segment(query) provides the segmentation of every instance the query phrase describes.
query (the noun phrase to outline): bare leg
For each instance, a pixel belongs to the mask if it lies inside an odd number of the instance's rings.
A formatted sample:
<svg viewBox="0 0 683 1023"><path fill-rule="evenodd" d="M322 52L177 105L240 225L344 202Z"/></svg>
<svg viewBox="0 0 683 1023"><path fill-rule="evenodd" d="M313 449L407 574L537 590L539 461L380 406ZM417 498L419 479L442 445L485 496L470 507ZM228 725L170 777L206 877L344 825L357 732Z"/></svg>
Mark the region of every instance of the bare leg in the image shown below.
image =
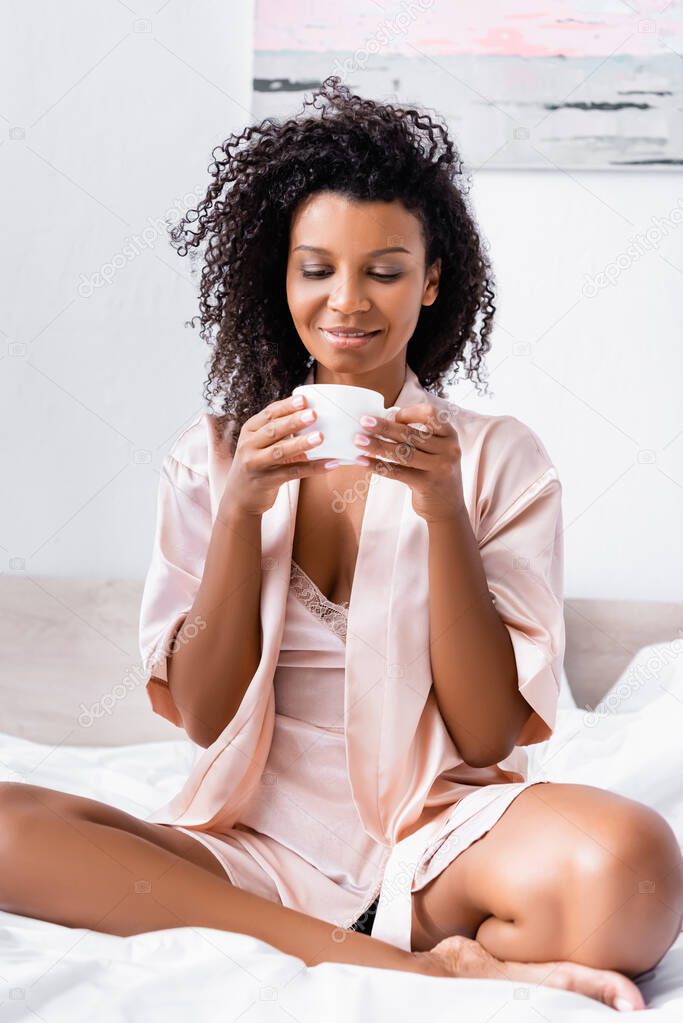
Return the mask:
<svg viewBox="0 0 683 1023"><path fill-rule="evenodd" d="M498 960L475 941L456 936L447 938L433 951L408 952L368 936L338 927L233 887L204 846L172 828L146 822L98 801L25 784L0 783L0 908L23 915L122 936L175 927L208 927L249 934L313 966L323 962L342 962L441 977L467 977L524 980L570 990L613 1004L619 995L638 999L639 993L632 983L617 974L560 963L533 964Z"/></svg>
<svg viewBox="0 0 683 1023"><path fill-rule="evenodd" d="M357 932L351 932L232 886L208 850L190 837L165 826L148 823L98 801L20 783L0 783L0 907L7 911L74 927L82 927L122 936L163 929L190 926L214 928L249 934L313 965L327 961L352 963L422 973L431 972L423 958ZM181 845L191 856L213 861L211 870L182 858ZM215 875L216 865L223 877Z"/></svg>
<svg viewBox="0 0 683 1023"><path fill-rule="evenodd" d="M663 817L644 805L593 786L549 783L524 789L490 830L461 854L435 880L413 896L413 949L426 949L448 934L458 933L475 939L493 956L532 962L559 960L619 971L633 978L658 963L680 932L683 909L683 863L674 833Z"/></svg>

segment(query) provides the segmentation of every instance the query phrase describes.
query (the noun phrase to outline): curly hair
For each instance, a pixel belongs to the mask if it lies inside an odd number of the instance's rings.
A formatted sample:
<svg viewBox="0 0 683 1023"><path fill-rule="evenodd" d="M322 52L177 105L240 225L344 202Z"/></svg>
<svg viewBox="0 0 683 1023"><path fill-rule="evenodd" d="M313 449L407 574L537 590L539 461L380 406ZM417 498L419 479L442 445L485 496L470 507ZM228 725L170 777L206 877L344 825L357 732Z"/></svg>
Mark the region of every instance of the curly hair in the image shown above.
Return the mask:
<svg viewBox="0 0 683 1023"><path fill-rule="evenodd" d="M220 424L233 419L238 432L248 418L304 381L313 361L296 331L287 303L285 281L292 214L307 195L328 190L354 200L400 202L420 220L426 248L425 270L439 256L442 264L438 296L432 306L423 306L405 355L423 387L444 398L444 384L452 382L461 363L478 390L481 359L489 349L494 307L493 277L468 199L469 179L463 179L461 159L445 127L423 111L359 97L335 75L327 77L296 117L281 122L269 117L212 149L211 181L202 200L171 229L172 245L181 256L203 244L198 318L194 316L185 326L201 321L200 335L213 351L203 395L211 407L215 396L222 396Z"/></svg>

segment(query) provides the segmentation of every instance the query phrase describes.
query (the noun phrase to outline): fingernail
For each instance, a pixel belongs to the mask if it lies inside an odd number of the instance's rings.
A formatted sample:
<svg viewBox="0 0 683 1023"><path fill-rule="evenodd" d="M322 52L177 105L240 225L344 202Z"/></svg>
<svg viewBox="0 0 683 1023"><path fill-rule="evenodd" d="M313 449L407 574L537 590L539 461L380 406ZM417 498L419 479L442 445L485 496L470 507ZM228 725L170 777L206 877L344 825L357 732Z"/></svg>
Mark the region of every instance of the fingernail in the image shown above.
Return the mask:
<svg viewBox="0 0 683 1023"><path fill-rule="evenodd" d="M360 421L361 425L365 426L370 427L377 425L377 419L371 416L364 415L360 417Z"/></svg>
<svg viewBox="0 0 683 1023"><path fill-rule="evenodd" d="M634 1011L634 1006L627 1000L621 997L616 998L614 1005L616 1009L620 1011Z"/></svg>
<svg viewBox="0 0 683 1023"><path fill-rule="evenodd" d="M303 407L304 403L304 397L300 395L294 397L293 402L294 407L299 408Z"/></svg>
<svg viewBox="0 0 683 1023"><path fill-rule="evenodd" d="M340 460L332 460L325 463L325 468L327 469L331 469L336 467L340 464Z"/></svg>
<svg viewBox="0 0 683 1023"><path fill-rule="evenodd" d="M370 460L367 458L363 456L357 456L355 460L358 464L366 465L370 465Z"/></svg>

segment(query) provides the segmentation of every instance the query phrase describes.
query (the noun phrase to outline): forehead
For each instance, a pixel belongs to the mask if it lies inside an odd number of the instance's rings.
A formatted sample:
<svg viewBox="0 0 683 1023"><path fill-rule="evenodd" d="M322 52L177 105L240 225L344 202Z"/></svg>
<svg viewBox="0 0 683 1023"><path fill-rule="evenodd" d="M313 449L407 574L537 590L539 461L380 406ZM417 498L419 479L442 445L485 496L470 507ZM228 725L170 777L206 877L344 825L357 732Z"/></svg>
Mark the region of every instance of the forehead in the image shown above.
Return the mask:
<svg viewBox="0 0 683 1023"><path fill-rule="evenodd" d="M402 246L417 253L423 245L420 222L398 199L391 202L364 201L352 199L333 193L324 192L305 197L293 214L290 231L290 250L300 244L322 247L332 252L341 248L362 251L367 251L392 246Z"/></svg>

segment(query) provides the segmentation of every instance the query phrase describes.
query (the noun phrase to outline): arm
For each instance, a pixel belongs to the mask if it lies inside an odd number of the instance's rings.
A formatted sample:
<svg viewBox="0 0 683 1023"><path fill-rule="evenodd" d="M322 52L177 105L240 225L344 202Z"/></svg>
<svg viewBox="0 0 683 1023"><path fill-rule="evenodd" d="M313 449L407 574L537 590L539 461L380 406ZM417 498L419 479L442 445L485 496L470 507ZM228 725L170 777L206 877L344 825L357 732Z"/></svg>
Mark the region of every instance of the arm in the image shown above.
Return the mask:
<svg viewBox="0 0 683 1023"><path fill-rule="evenodd" d="M399 409L393 420L379 420L380 438L373 438L363 453L372 457L377 470L390 473L411 488L413 510L426 521L428 533L429 619L431 671L437 703L446 727L465 762L476 767L494 765L506 759L515 747L546 741L554 728L565 639L563 611L563 566L561 484L556 470L536 433L514 417L494 417L477 443L474 467L476 538L470 526L461 473L462 449L474 453L467 420L459 424L462 436L444 414L426 401ZM391 462L376 456L388 454Z"/></svg>
<svg viewBox="0 0 683 1023"><path fill-rule="evenodd" d="M260 621L262 516L273 504L283 482L327 472L325 459L308 459L309 435L296 435L302 420L295 396L271 402L243 425L235 446L234 419L228 432L217 433L211 416L205 413L185 430L163 462L158 491L156 525L151 561L144 584L139 621L139 647L147 679L146 688L153 710L187 732L191 739L204 748L213 744L235 716L260 663L263 640ZM214 514L210 476L212 453L228 470L220 502Z"/></svg>
<svg viewBox="0 0 683 1023"><path fill-rule="evenodd" d="M261 558L261 516L238 511L225 499L220 504L212 530L200 585L191 609L176 636L172 653L168 658L168 685L188 736L199 745L206 748L214 742L234 716L260 661L262 642L260 618ZM203 629L192 628L192 623L201 620L205 625Z"/></svg>
<svg viewBox="0 0 683 1023"><path fill-rule="evenodd" d="M465 508L455 518L429 522L430 652L433 679L439 709L453 741L467 764L482 767L498 763L508 755L532 709L519 690L515 655L510 636L492 601L478 546Z"/></svg>

